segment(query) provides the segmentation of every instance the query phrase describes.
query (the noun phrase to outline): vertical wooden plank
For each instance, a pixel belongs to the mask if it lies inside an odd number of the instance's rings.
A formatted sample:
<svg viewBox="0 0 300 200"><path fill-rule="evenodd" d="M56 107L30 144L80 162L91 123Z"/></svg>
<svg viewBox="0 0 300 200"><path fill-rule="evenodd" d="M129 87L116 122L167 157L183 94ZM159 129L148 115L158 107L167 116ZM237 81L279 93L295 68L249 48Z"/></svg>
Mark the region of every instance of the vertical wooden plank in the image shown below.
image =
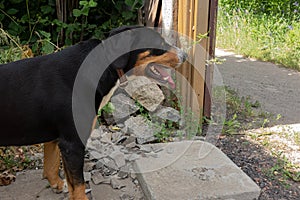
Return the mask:
<svg viewBox="0 0 300 200"><path fill-rule="evenodd" d="M178 11L180 14L178 20L178 32L189 38L193 38L193 33L192 26L193 28L194 8L193 10L194 4L194 0L189 1L179 0L179 4ZM182 100L185 110L187 113L189 109L193 110L192 106L193 92L191 87L192 85L192 76L193 66L189 63L185 63L180 67L179 71L183 77L176 79L179 80ZM193 62L192 58L193 60L194 54L190 55L190 61Z"/></svg>
<svg viewBox="0 0 300 200"><path fill-rule="evenodd" d="M209 43L208 41L209 47L209 59L214 59L215 57L215 48L216 36L217 16L218 4L218 0L213 0L210 2L210 6L209 31ZM206 71L205 93L204 104L204 115L208 118L212 117L211 116L211 112L212 96L211 91L212 93L213 71L214 73L214 64L209 64Z"/></svg>
<svg viewBox="0 0 300 200"><path fill-rule="evenodd" d="M195 48L195 67L199 70L194 70L192 76L192 80L194 90L196 93L198 102L200 106L199 107L201 113L203 112L204 96L204 92L205 72L205 68L207 57L207 39L203 39L200 43L200 44L203 49L199 48ZM207 33L208 31L209 8L209 0L195 0L194 26L194 37L192 38L196 41L197 39L197 35L200 34L202 35ZM197 106L194 102L193 106L193 110L197 110Z"/></svg>
<svg viewBox="0 0 300 200"><path fill-rule="evenodd" d="M196 47L190 52L192 53L191 58L196 60L191 60L197 70L192 68L190 64L184 64L180 69L176 70L181 73L184 78L178 81L181 83L182 96L185 100L186 106L191 107L194 112L204 112L205 117L210 110L204 110L205 106L204 104L210 104L210 95L206 92L210 93L209 89L211 85L213 69L209 67L206 74L206 62L209 58L208 53L214 50L215 31L208 34L213 34L214 36L210 35L210 38L202 39L202 40L196 49ZM217 0L192 0L188 1L180 0L174 0L173 23L173 29L178 32L191 38L195 41L197 40L197 35L199 34L203 35L209 32L210 25L209 20L211 21L214 16L211 12L210 8L211 4L216 4ZM157 21L157 17L161 18L162 15L158 12L157 8L160 1L150 0L146 4L149 10L148 16L148 25L154 22L152 21ZM185 80L189 82L195 92L197 97L197 101L189 101L193 99L193 93L189 89L188 84L184 84ZM205 81L208 81L207 85L205 85ZM200 45L203 48L199 48Z"/></svg>

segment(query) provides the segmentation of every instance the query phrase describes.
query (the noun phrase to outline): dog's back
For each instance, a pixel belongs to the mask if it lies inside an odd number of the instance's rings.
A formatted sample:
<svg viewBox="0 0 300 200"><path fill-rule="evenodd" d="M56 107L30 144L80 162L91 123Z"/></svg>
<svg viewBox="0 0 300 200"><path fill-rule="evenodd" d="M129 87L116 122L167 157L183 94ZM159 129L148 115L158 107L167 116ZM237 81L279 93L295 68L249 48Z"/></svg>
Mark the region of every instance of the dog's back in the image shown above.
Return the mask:
<svg viewBox="0 0 300 200"><path fill-rule="evenodd" d="M81 64L87 55L99 42L98 40L89 40L70 47L60 52L44 56L26 59L6 64L0 65L0 92L1 96L0 101L0 137L1 135L0 145L20 145L45 142L58 138L57 125L60 119L60 114L70 109L71 101L72 89L77 72Z"/></svg>

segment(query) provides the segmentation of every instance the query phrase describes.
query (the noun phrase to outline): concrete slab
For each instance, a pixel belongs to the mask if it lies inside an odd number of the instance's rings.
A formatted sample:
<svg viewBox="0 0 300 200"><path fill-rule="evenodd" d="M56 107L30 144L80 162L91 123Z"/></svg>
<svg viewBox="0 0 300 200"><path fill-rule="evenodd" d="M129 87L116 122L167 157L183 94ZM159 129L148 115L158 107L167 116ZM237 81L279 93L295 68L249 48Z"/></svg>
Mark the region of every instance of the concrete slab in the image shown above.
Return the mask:
<svg viewBox="0 0 300 200"><path fill-rule="evenodd" d="M200 141L186 141L184 142L178 142L162 144L153 144L154 148L163 148L163 150L157 153L157 156L142 158L134 162L134 167L137 173L137 177L145 195L147 200L170 200L206 200L210 199L243 200L250 200L257 199L260 193L260 188L240 169L223 153L217 148L211 144Z"/></svg>
<svg viewBox="0 0 300 200"><path fill-rule="evenodd" d="M42 179L42 170L28 170L17 175L16 181L9 185L0 187L0 200L64 200L68 199L66 194L57 194L52 191L49 187L48 181ZM129 177L125 179L121 179L119 180L124 187L120 189L113 189L110 185L106 184L102 184L96 185L90 182L90 186L92 195L92 200L101 200L99 199L108 200L114 200L137 199L135 200L143 199L143 194L139 186L135 185Z"/></svg>
<svg viewBox="0 0 300 200"><path fill-rule="evenodd" d="M19 173L16 178L16 182L13 183L7 186L4 186L0 187L0 199L3 200L60 200L64 199L64 194L56 194L48 187L49 185L47 180L42 180L42 170L30 170L28 171Z"/></svg>
<svg viewBox="0 0 300 200"><path fill-rule="evenodd" d="M138 200L143 198L143 194L140 188L135 185L134 184L131 179L127 178L125 179L121 179L119 180L124 187L120 189L113 189L110 185L106 184L102 184L96 185L94 183L90 182L90 186L92 190L91 192L92 194L92 199L95 200L102 200L100 199L107 200L114 200L133 199Z"/></svg>

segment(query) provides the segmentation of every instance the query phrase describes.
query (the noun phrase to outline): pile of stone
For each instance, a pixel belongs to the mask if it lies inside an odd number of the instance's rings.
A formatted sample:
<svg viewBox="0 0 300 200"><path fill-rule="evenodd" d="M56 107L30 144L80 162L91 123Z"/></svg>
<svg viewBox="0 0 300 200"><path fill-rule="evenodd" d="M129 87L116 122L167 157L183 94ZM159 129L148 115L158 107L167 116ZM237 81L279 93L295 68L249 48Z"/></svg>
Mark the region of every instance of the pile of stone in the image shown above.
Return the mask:
<svg viewBox="0 0 300 200"><path fill-rule="evenodd" d="M153 122L157 122L162 123L167 120L180 124L181 117L178 111L170 107L161 106L165 98L163 93L157 85L146 77L137 77L129 81L126 87L117 89L110 102L114 108L113 113L105 116L105 120L113 124L109 126L101 126L93 131L87 143L84 170L84 177L87 182L91 182L96 185L103 184L110 184L112 188L122 190L126 185L122 184L122 179L131 178L134 184L139 185L133 172L132 165L134 161L142 157L157 157L161 149L156 149L147 144L157 140L154 134L160 131L160 126L155 126ZM148 118L141 114L136 114L141 108L146 109L149 113ZM131 199L125 195L124 199ZM149 115L152 120L149 120ZM139 106L135 103L138 102Z"/></svg>

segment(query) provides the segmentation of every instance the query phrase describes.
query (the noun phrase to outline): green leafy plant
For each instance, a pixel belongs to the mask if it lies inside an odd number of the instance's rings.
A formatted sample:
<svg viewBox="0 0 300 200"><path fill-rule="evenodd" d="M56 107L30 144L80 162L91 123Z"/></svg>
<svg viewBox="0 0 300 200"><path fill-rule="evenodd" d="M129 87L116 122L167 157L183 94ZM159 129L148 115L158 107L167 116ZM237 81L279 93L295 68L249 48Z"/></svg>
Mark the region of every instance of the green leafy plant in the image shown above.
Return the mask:
<svg viewBox="0 0 300 200"><path fill-rule="evenodd" d="M0 27L13 37L19 37L21 45L28 44L33 51L35 55L51 53L58 50L65 45L70 45L89 38L93 36L100 39L104 38L107 33L113 28L123 25L137 24L137 11L142 5L142 0L129 0L125 1L117 0L112 1L108 0L104 0L100 2L93 0L85 0L79 1L77 5L72 1L41 0L37 1L28 1L16 0L10 1L0 0ZM60 10L61 3L69 9L64 10Z"/></svg>
<svg viewBox="0 0 300 200"><path fill-rule="evenodd" d="M233 134L237 134L240 128L241 128L241 124L240 123L237 119L237 114L234 114L232 118L233 119L225 120L224 123L223 133L225 134L229 134L229 135Z"/></svg>
<svg viewBox="0 0 300 200"><path fill-rule="evenodd" d="M19 38L12 36L4 30L1 27L0 30L0 44L2 48L0 48L0 63L6 63L18 60L21 58L22 50L22 48L20 44Z"/></svg>
<svg viewBox="0 0 300 200"><path fill-rule="evenodd" d="M283 183L288 179L292 180L296 182L300 182L300 166L292 163L283 155L282 156L282 152L278 152L280 153L274 153L274 157L275 155L277 158L277 163L272 167L270 169L268 174L272 177L273 176L282 176L283 178L283 180L279 179Z"/></svg>
<svg viewBox="0 0 300 200"><path fill-rule="evenodd" d="M114 105L110 102L108 102L103 108L98 110L98 117L102 116L102 112L104 112L108 114L112 114L115 110L115 109Z"/></svg>

